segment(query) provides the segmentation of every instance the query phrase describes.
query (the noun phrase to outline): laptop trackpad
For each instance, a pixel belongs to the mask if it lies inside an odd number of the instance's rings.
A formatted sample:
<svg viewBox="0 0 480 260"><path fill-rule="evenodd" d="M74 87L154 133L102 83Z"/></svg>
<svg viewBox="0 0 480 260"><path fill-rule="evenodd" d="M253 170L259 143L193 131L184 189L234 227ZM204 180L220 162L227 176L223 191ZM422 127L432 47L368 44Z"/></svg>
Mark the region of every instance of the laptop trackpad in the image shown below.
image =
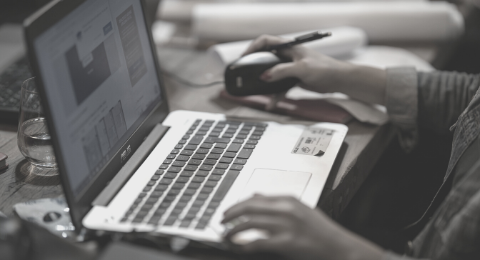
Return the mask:
<svg viewBox="0 0 480 260"><path fill-rule="evenodd" d="M268 196L291 196L300 199L311 177L311 173L305 172L298 172L270 169L262 169L256 168L239 199L241 201L251 197L255 194L260 194Z"/></svg>

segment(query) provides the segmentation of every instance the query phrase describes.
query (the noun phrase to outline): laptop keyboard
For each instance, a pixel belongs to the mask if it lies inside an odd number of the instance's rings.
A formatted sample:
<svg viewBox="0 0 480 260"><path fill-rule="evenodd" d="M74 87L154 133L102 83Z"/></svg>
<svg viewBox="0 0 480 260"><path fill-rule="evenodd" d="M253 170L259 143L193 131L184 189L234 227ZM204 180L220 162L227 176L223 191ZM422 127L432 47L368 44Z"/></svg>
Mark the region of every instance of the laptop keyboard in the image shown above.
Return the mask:
<svg viewBox="0 0 480 260"><path fill-rule="evenodd" d="M174 226L181 228L194 228L200 230L205 229L220 203L227 193L250 156L258 141L265 131L267 124L252 122L203 120L197 119L167 157L140 194L120 221L124 223L146 223L151 225Z"/></svg>
<svg viewBox="0 0 480 260"><path fill-rule="evenodd" d="M20 106L21 90L21 86L24 81L32 76L26 56L24 56L11 65L3 71L0 75L0 118L3 118L2 113L11 113L18 117Z"/></svg>

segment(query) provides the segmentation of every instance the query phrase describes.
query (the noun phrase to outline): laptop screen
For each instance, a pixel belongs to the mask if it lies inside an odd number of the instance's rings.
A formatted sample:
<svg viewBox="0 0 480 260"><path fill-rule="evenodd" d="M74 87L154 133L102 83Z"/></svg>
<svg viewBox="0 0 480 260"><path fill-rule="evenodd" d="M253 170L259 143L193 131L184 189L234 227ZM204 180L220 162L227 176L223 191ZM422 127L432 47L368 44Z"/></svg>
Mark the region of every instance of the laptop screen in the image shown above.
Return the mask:
<svg viewBox="0 0 480 260"><path fill-rule="evenodd" d="M161 100L161 91L141 7L140 0L88 0L34 40L34 46L53 121L64 163L72 191L76 199L92 183L113 156Z"/></svg>

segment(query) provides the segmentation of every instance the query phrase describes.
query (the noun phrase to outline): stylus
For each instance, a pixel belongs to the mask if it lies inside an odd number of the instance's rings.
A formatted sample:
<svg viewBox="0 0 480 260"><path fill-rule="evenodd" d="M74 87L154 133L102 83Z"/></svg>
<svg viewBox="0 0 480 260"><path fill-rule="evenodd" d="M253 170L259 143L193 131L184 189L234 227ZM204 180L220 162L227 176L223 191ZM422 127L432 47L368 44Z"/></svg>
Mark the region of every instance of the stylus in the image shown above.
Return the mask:
<svg viewBox="0 0 480 260"><path fill-rule="evenodd" d="M296 45L316 40L331 36L333 34L330 32L322 33L316 32L312 32L314 33L311 33L296 37L293 41L285 43L270 46L265 48L264 50L267 51L275 52L282 49L289 48Z"/></svg>

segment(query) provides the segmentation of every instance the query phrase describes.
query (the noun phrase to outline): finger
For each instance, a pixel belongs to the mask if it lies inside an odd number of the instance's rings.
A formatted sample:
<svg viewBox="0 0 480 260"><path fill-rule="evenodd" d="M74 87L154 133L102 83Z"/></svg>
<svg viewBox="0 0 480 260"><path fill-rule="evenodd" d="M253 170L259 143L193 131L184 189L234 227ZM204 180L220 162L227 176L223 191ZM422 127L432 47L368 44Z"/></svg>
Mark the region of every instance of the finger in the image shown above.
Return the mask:
<svg viewBox="0 0 480 260"><path fill-rule="evenodd" d="M283 230L288 229L289 223L281 218L279 217L273 217L269 215L249 215L248 220L235 226L225 234L225 239L230 240L235 235L240 232L251 229L257 229L264 230L271 234L277 233Z"/></svg>
<svg viewBox="0 0 480 260"><path fill-rule="evenodd" d="M281 236L273 236L273 237L266 239L259 239L244 245L241 245L237 246L237 249L245 253L262 252L282 253L286 249L285 245L287 241Z"/></svg>
<svg viewBox="0 0 480 260"><path fill-rule="evenodd" d="M289 62L287 63L283 63L279 64L264 72L260 77L261 80L268 82L272 82L280 80L285 78L292 77L296 77L300 76L298 75L300 71L298 64L293 62Z"/></svg>
<svg viewBox="0 0 480 260"><path fill-rule="evenodd" d="M242 55L243 56L260 50L266 47L273 45L284 43L290 41L287 39L281 38L276 36L268 35L262 35L253 41L247 49Z"/></svg>
<svg viewBox="0 0 480 260"><path fill-rule="evenodd" d="M290 203L285 200L278 200L274 198L266 197L254 197L239 203L233 206L224 213L224 218L221 223L226 223L243 215L259 214L278 215L285 215L290 213L289 211L291 210Z"/></svg>

